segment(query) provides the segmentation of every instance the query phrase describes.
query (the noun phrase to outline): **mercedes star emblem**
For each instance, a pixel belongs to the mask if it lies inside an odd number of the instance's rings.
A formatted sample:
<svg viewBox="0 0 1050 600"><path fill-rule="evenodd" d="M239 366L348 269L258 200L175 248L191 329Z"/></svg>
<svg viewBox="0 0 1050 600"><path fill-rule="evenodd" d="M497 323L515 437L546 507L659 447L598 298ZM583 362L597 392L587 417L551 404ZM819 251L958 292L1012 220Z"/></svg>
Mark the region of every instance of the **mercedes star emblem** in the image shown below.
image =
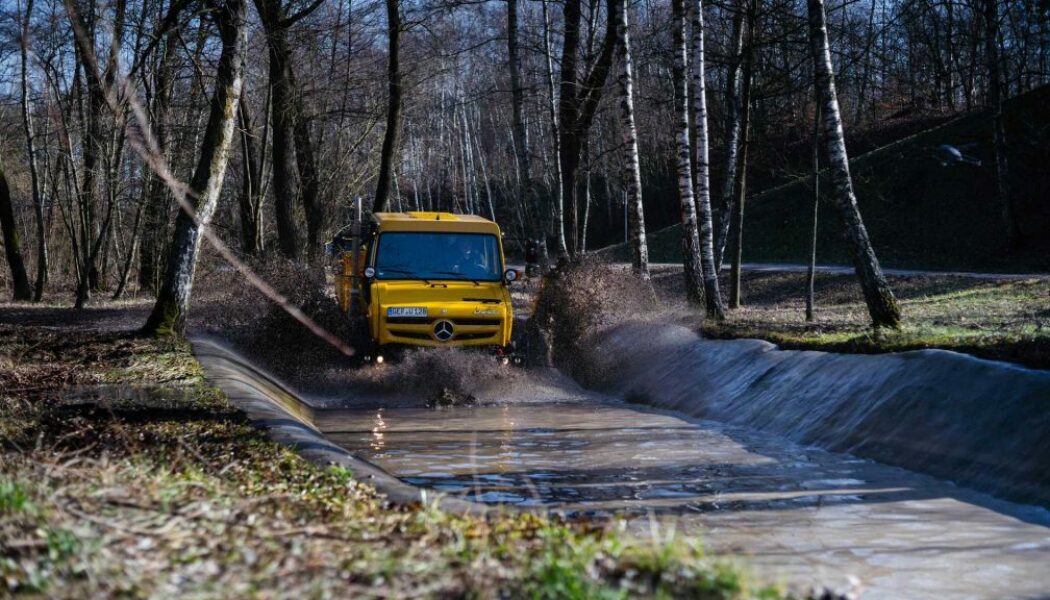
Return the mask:
<svg viewBox="0 0 1050 600"><path fill-rule="evenodd" d="M453 323L447 320L440 320L435 323L433 329L435 338L440 341L445 342L451 340L454 335L454 328Z"/></svg>

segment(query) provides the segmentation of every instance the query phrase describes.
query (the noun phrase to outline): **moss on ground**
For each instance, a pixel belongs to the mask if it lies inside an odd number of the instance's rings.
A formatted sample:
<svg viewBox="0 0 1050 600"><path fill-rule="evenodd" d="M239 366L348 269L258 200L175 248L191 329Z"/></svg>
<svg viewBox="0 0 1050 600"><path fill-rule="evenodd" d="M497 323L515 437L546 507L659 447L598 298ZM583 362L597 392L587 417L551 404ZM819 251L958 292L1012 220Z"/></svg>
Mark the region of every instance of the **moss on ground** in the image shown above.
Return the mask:
<svg viewBox="0 0 1050 600"><path fill-rule="evenodd" d="M394 507L345 469L312 465L251 427L218 391L206 384L186 345L86 330L57 333L42 327L0 326L0 592L54 597L139 596L248 597L367 597L390 596L580 598L643 596L717 598L782 598L780 589L757 587L736 568L710 556L686 538L637 539L624 532L620 520L571 520L513 512L487 517L469 517L442 512L431 506Z"/></svg>
<svg viewBox="0 0 1050 600"><path fill-rule="evenodd" d="M863 353L877 353L933 348L949 349L985 358L1014 362L1036 368L1050 369L1050 279L1034 277L1028 279L988 280L942 275L903 276L889 277L891 286L901 303L904 323L901 329L874 331L854 276L818 274L816 290L816 320L809 324L804 319L805 273L745 272L743 283L744 307L729 311L728 319L721 323L707 322L701 327L705 336L715 338L755 338L768 340L784 348ZM663 295L679 295L680 269L661 269L656 278Z"/></svg>

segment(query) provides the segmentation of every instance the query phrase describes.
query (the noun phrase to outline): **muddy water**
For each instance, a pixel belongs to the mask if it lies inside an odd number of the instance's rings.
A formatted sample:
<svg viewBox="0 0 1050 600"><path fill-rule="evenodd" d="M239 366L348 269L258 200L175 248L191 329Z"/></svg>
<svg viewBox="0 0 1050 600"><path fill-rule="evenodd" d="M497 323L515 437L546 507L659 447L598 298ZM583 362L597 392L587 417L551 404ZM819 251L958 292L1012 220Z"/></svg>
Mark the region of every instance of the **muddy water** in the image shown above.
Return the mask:
<svg viewBox="0 0 1050 600"><path fill-rule="evenodd" d="M740 557L763 577L799 586L826 585L842 590L856 584L867 598L1050 598L1050 521L1045 510L1011 504L922 475L849 456L798 445L773 436L610 402L579 401L570 403L466 407L432 410L423 408L318 410L315 423L334 441L411 483L475 501L529 506L544 505L572 512L657 513L662 528L673 527L679 534L700 535L710 549ZM652 519L632 519L633 526L649 532Z"/></svg>

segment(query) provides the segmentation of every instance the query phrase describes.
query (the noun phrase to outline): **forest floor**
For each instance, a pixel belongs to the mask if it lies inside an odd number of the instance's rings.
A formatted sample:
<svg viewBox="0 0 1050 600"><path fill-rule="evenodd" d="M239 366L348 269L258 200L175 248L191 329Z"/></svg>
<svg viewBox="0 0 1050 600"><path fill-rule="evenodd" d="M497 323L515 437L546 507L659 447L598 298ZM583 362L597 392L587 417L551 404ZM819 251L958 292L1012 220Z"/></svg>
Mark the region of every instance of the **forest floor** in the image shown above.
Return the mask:
<svg viewBox="0 0 1050 600"><path fill-rule="evenodd" d="M627 538L614 518L569 520L512 511L481 518L444 513L431 506L393 506L346 469L312 465L257 430L206 381L187 344L138 338L131 334L149 306L141 301L106 305L81 311L52 306L0 305L0 597L14 592L51 597L143 596L248 597L542 597L577 598L663 595L711 598L782 597L780 590L754 587L737 568L707 555L691 540L670 538L658 541Z"/></svg>
<svg viewBox="0 0 1050 600"><path fill-rule="evenodd" d="M742 279L743 307L728 311L728 318L722 324L708 321L701 327L704 335L711 338L755 338L767 340L785 348L857 353L877 353L933 348L948 349L990 359L1009 361L1036 368L1050 369L1050 277L1039 276L998 279L929 273L888 276L888 280L902 306L903 328L873 332L861 292L852 273L818 273L815 288L815 321L805 322L806 272L744 271ZM681 296L681 268L667 265L654 269L654 283L667 296ZM722 279L723 296L728 298L728 277Z"/></svg>

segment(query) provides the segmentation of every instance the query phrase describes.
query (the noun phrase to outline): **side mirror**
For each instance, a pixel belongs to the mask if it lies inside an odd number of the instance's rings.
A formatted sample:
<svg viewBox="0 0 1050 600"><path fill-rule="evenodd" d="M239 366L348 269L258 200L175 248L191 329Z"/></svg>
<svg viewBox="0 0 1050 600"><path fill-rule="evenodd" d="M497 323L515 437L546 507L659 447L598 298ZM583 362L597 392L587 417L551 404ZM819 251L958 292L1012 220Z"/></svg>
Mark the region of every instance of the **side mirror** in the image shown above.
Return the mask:
<svg viewBox="0 0 1050 600"><path fill-rule="evenodd" d="M509 284L520 279L520 274L518 270L512 269L507 269L504 274L504 279L505 283Z"/></svg>
<svg viewBox="0 0 1050 600"><path fill-rule="evenodd" d="M363 272L364 276L366 279L370 279L374 278L376 273L374 268L372 267L366 267Z"/></svg>

